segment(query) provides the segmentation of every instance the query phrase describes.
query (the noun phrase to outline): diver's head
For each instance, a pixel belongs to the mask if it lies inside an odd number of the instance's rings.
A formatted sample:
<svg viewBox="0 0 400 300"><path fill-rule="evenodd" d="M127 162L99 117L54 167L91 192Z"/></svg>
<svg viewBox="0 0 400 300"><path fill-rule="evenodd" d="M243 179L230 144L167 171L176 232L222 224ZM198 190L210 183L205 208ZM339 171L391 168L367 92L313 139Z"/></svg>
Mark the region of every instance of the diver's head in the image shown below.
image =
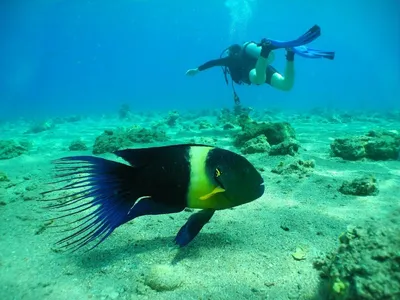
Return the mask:
<svg viewBox="0 0 400 300"><path fill-rule="evenodd" d="M209 153L207 159L207 170L210 177L213 177L214 184L224 190L223 194L228 201L231 207L250 202L259 198L263 195L265 190L264 181L261 175L251 163L244 157L233 152L218 148L214 148Z"/></svg>
<svg viewBox="0 0 400 300"><path fill-rule="evenodd" d="M242 49L241 45L237 44L234 44L229 47L228 47L227 51L228 49L228 54L230 57L234 57L239 56L239 53L240 55Z"/></svg>

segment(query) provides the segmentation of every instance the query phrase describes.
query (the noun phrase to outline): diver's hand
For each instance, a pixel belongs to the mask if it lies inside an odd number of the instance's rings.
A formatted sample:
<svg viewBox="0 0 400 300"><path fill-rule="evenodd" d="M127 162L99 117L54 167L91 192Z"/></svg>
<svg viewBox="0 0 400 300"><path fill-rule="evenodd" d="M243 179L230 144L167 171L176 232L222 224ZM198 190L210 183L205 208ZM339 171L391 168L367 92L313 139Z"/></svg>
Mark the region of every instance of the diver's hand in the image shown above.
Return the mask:
<svg viewBox="0 0 400 300"><path fill-rule="evenodd" d="M192 76L196 75L199 71L199 69L197 68L193 69L189 69L186 73L187 76Z"/></svg>
<svg viewBox="0 0 400 300"><path fill-rule="evenodd" d="M260 46L261 46L260 56L264 58L268 58L271 51L277 49L277 47L273 46L271 42L271 41L268 40L264 38L264 39L260 40L262 41L257 45Z"/></svg>
<svg viewBox="0 0 400 300"><path fill-rule="evenodd" d="M263 38L260 43L257 44L258 46L263 48L267 48L271 50L276 50L278 47L272 45L271 41L265 38Z"/></svg>

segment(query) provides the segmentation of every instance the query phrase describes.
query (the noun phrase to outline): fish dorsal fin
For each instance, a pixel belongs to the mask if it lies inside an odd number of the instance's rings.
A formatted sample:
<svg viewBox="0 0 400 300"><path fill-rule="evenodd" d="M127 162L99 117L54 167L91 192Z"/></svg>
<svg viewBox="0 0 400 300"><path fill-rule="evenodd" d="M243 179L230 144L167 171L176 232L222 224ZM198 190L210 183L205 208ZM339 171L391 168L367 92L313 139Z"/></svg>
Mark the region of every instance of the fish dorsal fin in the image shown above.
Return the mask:
<svg viewBox="0 0 400 300"><path fill-rule="evenodd" d="M118 150L113 153L126 161L132 166L139 167L151 164L163 162L170 160L174 160L176 157L180 157L189 151L190 147L196 146L197 147L210 147L205 145L189 144L178 144L172 145L153 147L143 148L130 149Z"/></svg>
<svg viewBox="0 0 400 300"><path fill-rule="evenodd" d="M205 195L200 197L200 200L206 200L210 198L216 194L219 193L225 192L225 189L224 189L219 186L217 186L213 191L208 194Z"/></svg>
<svg viewBox="0 0 400 300"><path fill-rule="evenodd" d="M158 151L153 148L140 148L136 149L127 149L115 151L114 154L120 157L130 164L132 166L136 167L140 167L146 165L150 162L154 161L154 160L160 152L160 150L158 150Z"/></svg>

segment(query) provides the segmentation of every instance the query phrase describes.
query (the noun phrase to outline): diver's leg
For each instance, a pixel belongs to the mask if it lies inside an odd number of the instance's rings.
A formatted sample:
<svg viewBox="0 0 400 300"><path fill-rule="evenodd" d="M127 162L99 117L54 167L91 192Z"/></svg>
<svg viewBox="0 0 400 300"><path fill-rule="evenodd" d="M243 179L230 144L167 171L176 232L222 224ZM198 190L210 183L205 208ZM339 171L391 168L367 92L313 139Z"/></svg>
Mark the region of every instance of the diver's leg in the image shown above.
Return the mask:
<svg viewBox="0 0 400 300"><path fill-rule="evenodd" d="M287 60L285 69L283 77L279 72L277 72L273 73L271 77L270 83L273 87L283 91L290 91L292 88L294 84L295 71L294 68L294 52L289 50L288 49L286 56Z"/></svg>
<svg viewBox="0 0 400 300"><path fill-rule="evenodd" d="M269 63L274 59L272 55L270 59L271 52L273 56L272 50L274 50L268 45L262 45L261 47L260 54L257 60L255 68L250 71L249 76L250 82L257 85L262 84L266 82L266 70Z"/></svg>
<svg viewBox="0 0 400 300"><path fill-rule="evenodd" d="M243 46L245 50L246 54L252 57L258 59L260 56L260 52L261 54L262 47L253 42L248 42L243 45ZM275 57L275 55L273 51L271 51L267 59L267 63L270 64L274 61Z"/></svg>

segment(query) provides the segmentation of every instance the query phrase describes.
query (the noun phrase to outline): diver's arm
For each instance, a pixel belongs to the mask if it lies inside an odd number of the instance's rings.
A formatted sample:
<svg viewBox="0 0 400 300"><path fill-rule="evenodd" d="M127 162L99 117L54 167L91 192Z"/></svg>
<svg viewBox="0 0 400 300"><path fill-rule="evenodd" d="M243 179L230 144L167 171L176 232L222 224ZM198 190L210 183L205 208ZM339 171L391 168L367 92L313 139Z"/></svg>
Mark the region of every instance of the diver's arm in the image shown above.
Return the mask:
<svg viewBox="0 0 400 300"><path fill-rule="evenodd" d="M193 76L200 72L213 67L218 66L225 67L229 66L231 62L231 58L229 57L225 57L219 59L211 60L194 69L189 69L186 73L187 76Z"/></svg>
<svg viewBox="0 0 400 300"><path fill-rule="evenodd" d="M229 65L230 61L230 57L226 57L218 59L212 60L211 60L203 64L197 68L200 72L201 71L217 66L221 66L221 67L225 66L225 67Z"/></svg>

